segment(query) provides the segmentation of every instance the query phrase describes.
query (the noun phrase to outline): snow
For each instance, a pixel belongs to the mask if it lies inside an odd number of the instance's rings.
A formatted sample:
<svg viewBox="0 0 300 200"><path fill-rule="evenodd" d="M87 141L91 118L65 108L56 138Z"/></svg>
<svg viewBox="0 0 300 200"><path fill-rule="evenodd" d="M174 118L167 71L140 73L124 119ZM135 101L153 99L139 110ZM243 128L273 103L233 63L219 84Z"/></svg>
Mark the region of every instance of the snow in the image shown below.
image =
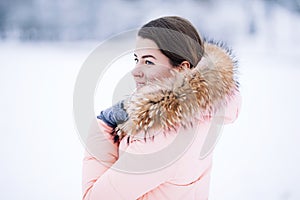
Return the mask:
<svg viewBox="0 0 300 200"><path fill-rule="evenodd" d="M222 135L215 148L214 153L213 169L211 177L210 199L215 200L250 199L284 199L295 200L300 199L299 185L300 173L300 152L298 148L300 141L298 120L300 109L299 79L300 75L299 60L300 56L299 47L300 41L299 16L289 13L279 7L274 9L271 18L257 20L259 29L256 36L249 36L241 34L232 45L240 64L240 79L243 102L239 117L234 124L228 125L223 129ZM83 154L83 148L74 123L72 106L74 85L81 66L93 49L97 46L99 42L49 42L29 43L13 41L1 41L0 46L0 89L1 93L0 106L0 125L2 139L0 143L1 170L0 189L1 187L0 199L81 199L81 165ZM133 64L133 56L129 53L117 59L98 85L105 85L115 78L110 87L117 88L119 78L127 76ZM95 106L95 114L103 108L111 104L114 90L99 87L95 95L95 102L102 102ZM262 16L261 7L256 4L253 9L255 16ZM127 67L120 71L115 68L121 65ZM162 14L153 12L151 18ZM191 21L197 21L196 17ZM103 97L103 93L108 94Z"/></svg>
<svg viewBox="0 0 300 200"><path fill-rule="evenodd" d="M82 147L74 127L72 111L72 102L74 82L81 64L89 52L91 46L81 46L75 45L65 46L61 44L28 44L12 42L7 42L0 45L1 64L0 81L1 98L0 102L1 108L1 143L0 151L1 163L0 167L1 175L0 185L1 189L0 199L80 199L81 193L81 188L80 184L81 174Z"/></svg>
<svg viewBox="0 0 300 200"><path fill-rule="evenodd" d="M300 98L298 87L300 74L300 69L297 65L299 61L299 52L296 53L296 48L290 50L290 54L284 51L275 53L270 51L262 53L246 45L236 47L236 52L239 52L241 76L240 80L243 100L242 107L238 120L232 125L225 126L221 137L215 149L212 177L211 199L299 199L300 196L298 180L300 176L300 154L298 150L300 129L298 125L298 117L300 109L298 105Z"/></svg>
<svg viewBox="0 0 300 200"><path fill-rule="evenodd" d="M0 166L1 174L1 199L80 199L81 191L81 164L83 148L74 126L72 111L72 93L77 74L81 65L91 50L96 47L97 43L29 43L5 42L0 45L1 65L0 81L1 95L1 129L2 136L0 153L2 162ZM296 48L285 52L258 51L250 45L242 44L234 46L240 60L240 78L243 103L239 118L234 124L226 126L215 149L213 169L211 183L211 199L300 199L300 194L297 181L300 177L300 155L298 150L300 133L298 122L300 96L297 89L299 83L300 69L297 65L300 54L296 52Z"/></svg>

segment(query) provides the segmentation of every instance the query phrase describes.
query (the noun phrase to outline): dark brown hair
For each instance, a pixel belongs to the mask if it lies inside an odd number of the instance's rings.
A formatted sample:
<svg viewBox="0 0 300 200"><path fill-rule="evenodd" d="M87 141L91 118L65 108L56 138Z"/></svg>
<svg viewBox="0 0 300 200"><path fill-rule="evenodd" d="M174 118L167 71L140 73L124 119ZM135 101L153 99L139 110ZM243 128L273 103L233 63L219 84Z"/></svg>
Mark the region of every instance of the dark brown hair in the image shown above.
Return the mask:
<svg viewBox="0 0 300 200"><path fill-rule="evenodd" d="M204 53L203 41L194 26L187 20L180 17L174 16L168 16L153 20L141 27L138 33L140 37L153 40L157 45L162 53L169 58L170 64L174 66L178 66L184 61L189 61L191 68L196 66L201 59Z"/></svg>

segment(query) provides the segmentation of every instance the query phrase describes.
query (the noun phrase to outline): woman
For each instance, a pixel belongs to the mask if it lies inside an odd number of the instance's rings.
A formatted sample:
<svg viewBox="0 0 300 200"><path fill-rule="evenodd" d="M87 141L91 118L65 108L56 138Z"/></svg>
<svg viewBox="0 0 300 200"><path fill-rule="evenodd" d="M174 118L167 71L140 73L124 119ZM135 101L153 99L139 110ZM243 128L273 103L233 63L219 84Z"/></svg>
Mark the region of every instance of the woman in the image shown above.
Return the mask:
<svg viewBox="0 0 300 200"><path fill-rule="evenodd" d="M212 151L206 150L206 154L199 159L199 155L206 146L205 142L211 133L213 119L219 119L218 124L225 124L232 123L237 118L241 103L236 76L236 61L231 57L230 52L222 44L203 41L191 23L183 18L172 16L153 20L146 24L139 30L136 42L135 56L136 66L132 74L136 82L137 90L127 99L104 111L97 117L100 131L90 136L83 162L83 200L110 199L190 199L208 199L210 175L212 164Z"/></svg>

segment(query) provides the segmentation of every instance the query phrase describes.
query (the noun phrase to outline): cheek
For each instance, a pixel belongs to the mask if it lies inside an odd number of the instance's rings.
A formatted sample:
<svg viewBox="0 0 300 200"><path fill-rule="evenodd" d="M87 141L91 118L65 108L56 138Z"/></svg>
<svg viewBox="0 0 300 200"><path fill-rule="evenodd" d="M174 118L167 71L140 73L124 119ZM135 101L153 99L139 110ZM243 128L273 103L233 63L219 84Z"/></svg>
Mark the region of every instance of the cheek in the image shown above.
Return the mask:
<svg viewBox="0 0 300 200"><path fill-rule="evenodd" d="M146 76L149 81L154 80L156 78L160 79L162 78L166 78L170 76L171 76L170 69L165 67L156 67L158 68L153 68L149 69L146 73Z"/></svg>

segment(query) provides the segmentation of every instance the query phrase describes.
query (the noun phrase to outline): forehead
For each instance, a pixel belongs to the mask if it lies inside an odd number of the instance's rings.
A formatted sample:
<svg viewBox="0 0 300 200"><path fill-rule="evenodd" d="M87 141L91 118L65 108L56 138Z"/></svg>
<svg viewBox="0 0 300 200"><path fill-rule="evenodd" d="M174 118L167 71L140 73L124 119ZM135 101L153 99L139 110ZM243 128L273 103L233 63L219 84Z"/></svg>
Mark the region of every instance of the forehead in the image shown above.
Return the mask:
<svg viewBox="0 0 300 200"><path fill-rule="evenodd" d="M136 40L136 43L135 52L142 53L146 52L149 53L158 53L160 52L159 48L156 43L152 40L144 38L138 36Z"/></svg>
<svg viewBox="0 0 300 200"><path fill-rule="evenodd" d="M136 41L136 49L145 48L159 49L159 48L156 43L152 40L151 39L143 38L139 36L137 36Z"/></svg>

